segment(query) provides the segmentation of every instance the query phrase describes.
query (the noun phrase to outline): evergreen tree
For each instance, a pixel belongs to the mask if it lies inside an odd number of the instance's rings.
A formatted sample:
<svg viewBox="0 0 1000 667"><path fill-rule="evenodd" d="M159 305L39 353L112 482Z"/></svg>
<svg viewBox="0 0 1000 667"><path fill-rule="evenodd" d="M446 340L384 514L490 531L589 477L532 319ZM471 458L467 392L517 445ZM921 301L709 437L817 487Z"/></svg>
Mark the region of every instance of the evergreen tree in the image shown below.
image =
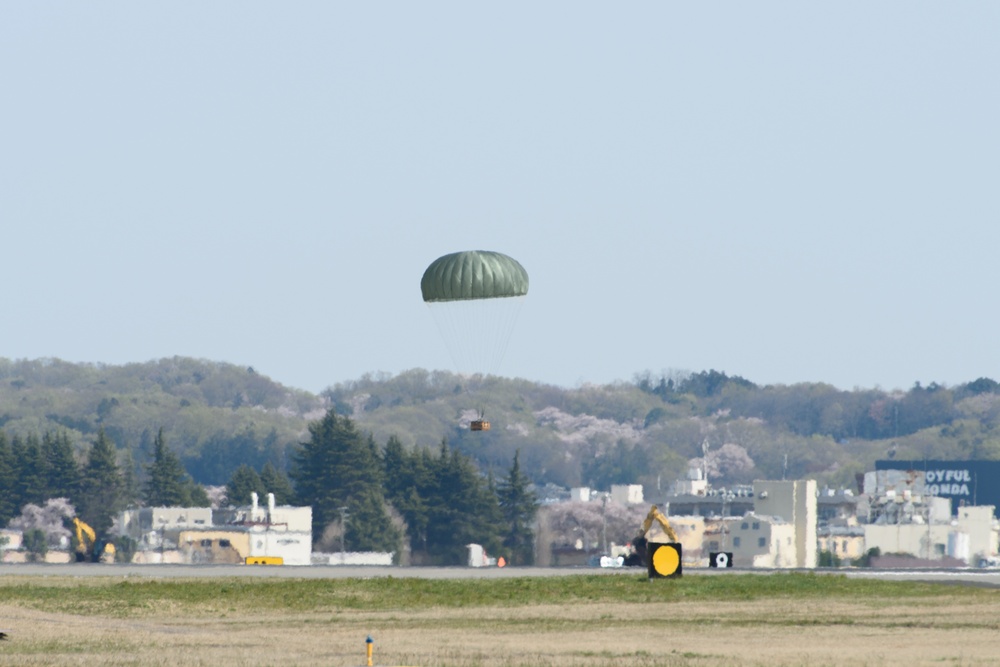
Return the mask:
<svg viewBox="0 0 1000 667"><path fill-rule="evenodd" d="M54 434L46 432L42 440L42 450L44 456L48 461L46 486L48 498L67 498L72 504L79 490L80 478L80 469L74 455L72 443L66 433L62 432Z"/></svg>
<svg viewBox="0 0 1000 667"><path fill-rule="evenodd" d="M221 431L215 434L201 447L200 455L187 461L188 469L196 480L205 484L221 484L228 480L239 465L246 464L258 470L269 460L278 460L279 440L277 432L273 429L262 438L251 425L239 433L231 434Z"/></svg>
<svg viewBox="0 0 1000 667"><path fill-rule="evenodd" d="M6 526L10 520L19 514L15 505L15 471L13 465L13 457L10 444L5 433L0 430L0 527Z"/></svg>
<svg viewBox="0 0 1000 667"><path fill-rule="evenodd" d="M288 505L294 500L294 490L288 477L269 461L264 466L260 473L260 479L265 493L274 493L276 505Z"/></svg>
<svg viewBox="0 0 1000 667"><path fill-rule="evenodd" d="M235 470L226 486L226 495L228 504L232 506L245 506L251 504L251 493L256 492L260 498L265 492L263 483L259 475L251 466L244 464Z"/></svg>
<svg viewBox="0 0 1000 667"><path fill-rule="evenodd" d="M76 508L79 516L99 534L106 532L111 526L115 516L123 507L122 495L123 480L116 461L116 449L102 427L92 445L82 472L81 491Z"/></svg>
<svg viewBox="0 0 1000 667"><path fill-rule="evenodd" d="M34 562L43 561L48 551L48 546L47 537L44 531L39 528L35 528L24 531L22 540L22 545L28 555L28 562Z"/></svg>
<svg viewBox="0 0 1000 667"><path fill-rule="evenodd" d="M412 553L426 551L426 533L428 521L427 507L422 497L420 482L425 482L430 478L422 457L419 453L408 454L397 437L391 436L388 440L382 456L385 478L384 487L387 500L403 518L406 525L406 536ZM426 493L430 485L425 483L422 492Z"/></svg>
<svg viewBox="0 0 1000 667"><path fill-rule="evenodd" d="M25 440L15 435L12 442L12 447L15 481L15 509L18 513L21 507L27 504L43 505L47 494L47 466L38 437L31 433Z"/></svg>
<svg viewBox="0 0 1000 667"><path fill-rule="evenodd" d="M389 518L383 488L383 464L374 438L370 434L364 444L365 455L359 457L368 477L367 483L359 487L358 491L351 497L349 505L350 518L347 524L346 542L359 551L399 551L401 535Z"/></svg>
<svg viewBox="0 0 1000 667"><path fill-rule="evenodd" d="M122 454L121 470L123 487L122 496L123 507L132 508L140 506L142 498L142 492L137 473L139 467L133 454L133 447L127 447Z"/></svg>
<svg viewBox="0 0 1000 667"><path fill-rule="evenodd" d="M508 477L502 480L497 491L504 529L503 544L508 551L510 564L529 565L534 563L534 540L533 525L537 509L536 497L530 489L530 480L521 473L519 463L519 450L517 450Z"/></svg>
<svg viewBox="0 0 1000 667"><path fill-rule="evenodd" d="M384 485L387 499L391 501L413 485L413 472L411 458L407 453L400 440L394 435L389 437L383 453Z"/></svg>
<svg viewBox="0 0 1000 667"><path fill-rule="evenodd" d="M381 467L374 441L361 437L350 418L337 416L332 409L322 419L309 425L310 439L295 452L292 476L296 484L296 494L300 503L312 506L314 539L318 539L327 525L341 521L342 508L348 517L344 548L398 551L399 537L387 513L381 485Z"/></svg>
<svg viewBox="0 0 1000 667"><path fill-rule="evenodd" d="M426 500L428 508L427 553L431 562L442 565L452 565L464 563L467 556L466 544L477 543L483 545L489 553L495 553L500 544L499 527L496 521L496 496L490 490L486 481L479 473L470 459L455 450L449 450L446 440L442 442L439 456L435 463L435 486L427 492Z"/></svg>
<svg viewBox="0 0 1000 667"><path fill-rule="evenodd" d="M149 476L144 491L144 499L147 506L156 507L170 507L187 506L189 498L186 481L186 474L178 456L169 449L166 444L162 427L158 433L154 442L153 462L146 468Z"/></svg>
<svg viewBox="0 0 1000 667"><path fill-rule="evenodd" d="M204 486L199 484L189 477L186 477L184 485L184 497L183 506L188 507L211 507L211 501Z"/></svg>

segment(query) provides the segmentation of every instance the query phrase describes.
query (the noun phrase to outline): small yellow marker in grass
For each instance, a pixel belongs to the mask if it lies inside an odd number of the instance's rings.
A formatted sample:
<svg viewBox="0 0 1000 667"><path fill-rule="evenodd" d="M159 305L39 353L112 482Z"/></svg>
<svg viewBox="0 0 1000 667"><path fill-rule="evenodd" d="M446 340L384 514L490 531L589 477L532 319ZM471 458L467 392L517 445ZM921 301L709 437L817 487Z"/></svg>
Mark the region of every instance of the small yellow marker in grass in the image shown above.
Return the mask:
<svg viewBox="0 0 1000 667"><path fill-rule="evenodd" d="M373 644L374 642L371 636L369 635L366 640L367 660L367 667L373 667Z"/></svg>

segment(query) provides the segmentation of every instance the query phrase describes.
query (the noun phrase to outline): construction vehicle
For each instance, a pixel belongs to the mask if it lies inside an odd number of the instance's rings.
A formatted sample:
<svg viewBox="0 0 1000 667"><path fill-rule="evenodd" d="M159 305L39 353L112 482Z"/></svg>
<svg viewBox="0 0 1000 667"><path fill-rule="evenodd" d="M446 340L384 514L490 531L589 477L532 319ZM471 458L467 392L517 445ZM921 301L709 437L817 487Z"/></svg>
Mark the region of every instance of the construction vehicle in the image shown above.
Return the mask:
<svg viewBox="0 0 1000 667"><path fill-rule="evenodd" d="M284 561L283 557L265 556L249 556L245 558L245 564L250 565L283 565Z"/></svg>
<svg viewBox="0 0 1000 667"><path fill-rule="evenodd" d="M632 552L625 557L624 565L649 567L648 542L661 543L679 543L679 539L665 515L659 510L657 506L653 505L643 522L637 535L632 542ZM654 532L653 527L657 528Z"/></svg>
<svg viewBox="0 0 1000 667"><path fill-rule="evenodd" d="M76 541L76 562L114 562L115 548L113 544L98 538L93 528L77 517L72 518Z"/></svg>

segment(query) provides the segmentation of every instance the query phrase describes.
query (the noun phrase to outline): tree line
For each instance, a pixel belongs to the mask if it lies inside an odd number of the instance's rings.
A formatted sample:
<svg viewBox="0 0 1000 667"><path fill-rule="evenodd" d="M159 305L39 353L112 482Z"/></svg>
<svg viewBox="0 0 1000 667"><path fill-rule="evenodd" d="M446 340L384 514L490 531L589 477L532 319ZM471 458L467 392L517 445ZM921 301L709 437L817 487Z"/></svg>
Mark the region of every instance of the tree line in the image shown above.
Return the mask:
<svg viewBox="0 0 1000 667"><path fill-rule="evenodd" d="M40 437L31 434L25 438L0 431L0 525L5 525L28 505L40 506L50 499L63 497L75 508L77 516L101 533L108 531L119 511L131 506L209 506L209 499L204 488L193 481L184 469L178 457L167 447L162 428L156 436L153 459L144 469L146 479L140 483L128 449L124 451L122 462L113 443L102 428L79 462L71 442L65 433L46 432Z"/></svg>
<svg viewBox="0 0 1000 667"><path fill-rule="evenodd" d="M822 383L760 386L746 379L714 370L709 370L675 378L663 374L658 378L647 372L634 378L639 390L659 396L665 403L676 404L685 400L695 400L698 412L705 414L725 410L735 417L757 417L799 436L825 435L837 440L857 438L876 440L908 436L928 427L946 425L960 417L956 407L961 401L973 397L1000 394L1000 383L985 377L950 388L934 382L924 386L918 381L908 391L886 392L879 389L844 391Z"/></svg>
<svg viewBox="0 0 1000 667"><path fill-rule="evenodd" d="M273 493L277 503L312 506L314 542L354 551L393 551L411 563L443 565L464 563L467 543L480 543L491 553L504 555L510 563L533 563L533 524L537 503L516 453L507 476L498 481L480 473L471 459L442 442L435 452L428 448L407 450L392 436L383 448L376 445L373 436L362 434L351 420L331 410L320 420L309 424L309 439L295 448L288 476L268 461L259 471L247 463L239 464L226 485L226 502L231 505L249 504L251 495ZM66 498L76 509L77 515L100 533L107 533L121 509L140 506L210 506L205 488L194 481L167 443L162 429L156 434L151 461L137 472L126 447L120 455L102 428L78 463L71 440L63 433L9 437L0 430L0 525L5 525L28 505L41 505L50 498Z"/></svg>
<svg viewBox="0 0 1000 667"><path fill-rule="evenodd" d="M442 442L435 452L428 448L405 449L398 438L390 437L383 449L377 446L372 436L360 433L352 420L331 410L320 420L309 425L310 438L293 455L292 477L299 502L312 507L314 539L321 541L328 528L338 529L345 549L361 551L390 551L405 555L411 564L448 565L464 563L469 543L483 544L488 553L503 555L512 565L533 563L533 523L538 504L528 479L521 471L517 452L507 475L499 481L480 473L471 459Z"/></svg>

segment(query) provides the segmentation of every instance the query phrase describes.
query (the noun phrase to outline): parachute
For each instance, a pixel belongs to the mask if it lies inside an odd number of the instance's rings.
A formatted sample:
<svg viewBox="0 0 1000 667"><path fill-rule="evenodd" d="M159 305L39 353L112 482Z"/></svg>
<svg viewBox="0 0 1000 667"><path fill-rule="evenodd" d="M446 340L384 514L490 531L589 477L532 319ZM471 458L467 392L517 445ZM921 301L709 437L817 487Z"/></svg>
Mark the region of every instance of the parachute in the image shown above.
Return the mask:
<svg viewBox="0 0 1000 667"><path fill-rule="evenodd" d="M438 302L524 297L528 290L528 274L519 262L504 254L490 251L466 251L446 255L437 259L426 269L421 282L421 289L424 301L429 303Z"/></svg>
<svg viewBox="0 0 1000 667"><path fill-rule="evenodd" d="M445 255L432 262L424 272L421 282L421 291L459 374L468 376L496 374L504 358L517 316L528 290L528 274L519 262L499 252L477 250L460 252ZM479 419L471 422L470 430L489 430L489 423L483 419L483 411L480 407Z"/></svg>

